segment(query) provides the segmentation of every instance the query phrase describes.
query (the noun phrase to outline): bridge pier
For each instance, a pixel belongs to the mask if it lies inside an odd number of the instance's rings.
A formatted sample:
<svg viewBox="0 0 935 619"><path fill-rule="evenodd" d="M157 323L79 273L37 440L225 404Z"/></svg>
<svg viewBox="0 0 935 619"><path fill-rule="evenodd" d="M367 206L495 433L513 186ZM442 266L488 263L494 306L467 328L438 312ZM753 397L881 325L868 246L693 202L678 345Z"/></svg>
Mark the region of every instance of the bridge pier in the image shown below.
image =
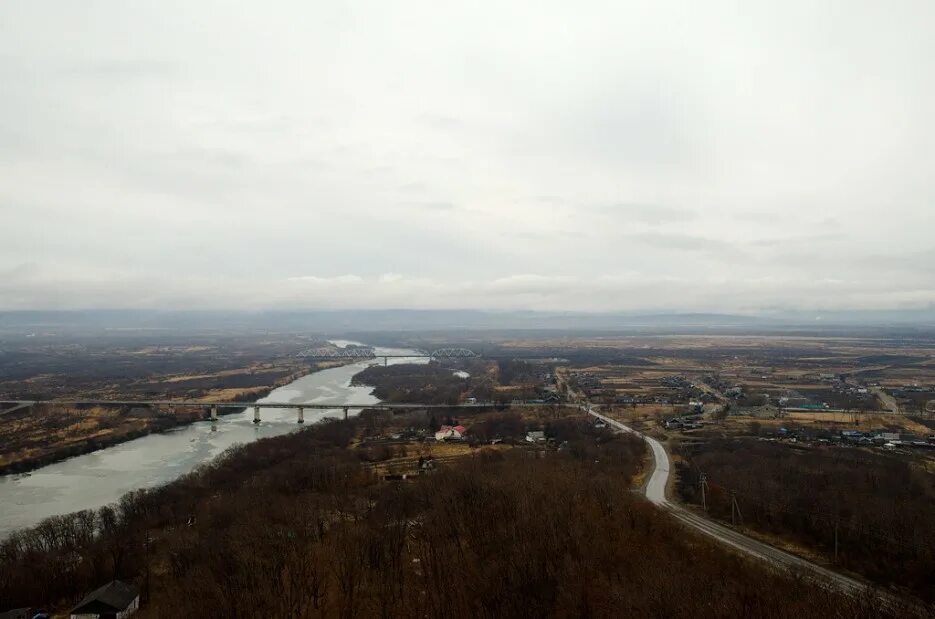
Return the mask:
<svg viewBox="0 0 935 619"><path fill-rule="evenodd" d="M343 410L343 416L344 420L347 420L348 418L348 408L345 407Z"/></svg>
<svg viewBox="0 0 935 619"><path fill-rule="evenodd" d="M253 423L255 424L259 424L261 420L260 419L260 407L258 406L254 406L254 416Z"/></svg>
<svg viewBox="0 0 935 619"><path fill-rule="evenodd" d="M384 356L384 367L387 367L388 365L388 356Z"/></svg>
<svg viewBox="0 0 935 619"><path fill-rule="evenodd" d="M215 405L211 407L211 411L210 416L212 421L214 422L218 421L218 407Z"/></svg>
<svg viewBox="0 0 935 619"><path fill-rule="evenodd" d="M302 407L298 407L298 419L297 421L300 425L304 423L304 408Z"/></svg>

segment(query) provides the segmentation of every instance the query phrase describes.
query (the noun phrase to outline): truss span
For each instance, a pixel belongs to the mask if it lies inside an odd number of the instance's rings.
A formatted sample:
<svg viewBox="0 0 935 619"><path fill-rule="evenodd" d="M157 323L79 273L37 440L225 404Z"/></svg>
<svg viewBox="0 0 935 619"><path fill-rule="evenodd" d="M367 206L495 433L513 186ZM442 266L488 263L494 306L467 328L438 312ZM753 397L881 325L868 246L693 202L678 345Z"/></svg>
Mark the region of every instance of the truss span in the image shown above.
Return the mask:
<svg viewBox="0 0 935 619"><path fill-rule="evenodd" d="M311 348L298 353L298 357L313 359L371 359L376 357L374 349L365 347L353 347L351 348Z"/></svg>
<svg viewBox="0 0 935 619"><path fill-rule="evenodd" d="M479 357L478 354L468 349L462 348L444 348L433 351L429 356L433 359L451 359L474 358Z"/></svg>
<svg viewBox="0 0 935 619"><path fill-rule="evenodd" d="M417 351L411 354L381 354L369 347L331 348L327 347L321 348L310 348L298 353L298 357L310 359L355 359L394 358L410 358L419 357L431 359L458 359L477 358L481 356L471 350L464 348L442 348L431 352Z"/></svg>

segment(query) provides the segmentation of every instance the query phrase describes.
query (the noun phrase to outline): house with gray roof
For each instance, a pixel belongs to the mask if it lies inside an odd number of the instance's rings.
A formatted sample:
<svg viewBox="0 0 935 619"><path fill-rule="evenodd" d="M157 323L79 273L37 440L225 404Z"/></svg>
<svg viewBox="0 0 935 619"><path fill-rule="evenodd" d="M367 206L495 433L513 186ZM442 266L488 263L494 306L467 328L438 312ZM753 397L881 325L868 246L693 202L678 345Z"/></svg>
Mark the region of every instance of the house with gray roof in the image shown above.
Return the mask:
<svg viewBox="0 0 935 619"><path fill-rule="evenodd" d="M139 589L134 585L118 580L114 580L87 595L81 602L70 611L70 619L124 619L134 614L139 609Z"/></svg>

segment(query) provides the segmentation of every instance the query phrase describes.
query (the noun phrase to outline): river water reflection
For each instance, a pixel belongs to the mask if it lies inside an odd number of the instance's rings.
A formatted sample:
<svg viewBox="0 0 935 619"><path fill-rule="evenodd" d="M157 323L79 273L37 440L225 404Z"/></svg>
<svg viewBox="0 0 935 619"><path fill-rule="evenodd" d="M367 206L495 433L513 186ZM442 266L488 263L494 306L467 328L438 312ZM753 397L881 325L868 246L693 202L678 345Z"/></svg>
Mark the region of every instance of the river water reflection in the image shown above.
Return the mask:
<svg viewBox="0 0 935 619"><path fill-rule="evenodd" d="M253 424L253 409L225 416L215 423L209 421L199 422L163 433L151 435L43 467L27 474L0 476L0 539L15 529L32 525L49 516L98 507L115 501L126 492L134 489L153 487L171 481L215 457L231 446L299 430L296 410L261 408L261 424ZM352 377L374 362L365 361L310 374L274 391L260 402L356 403L371 404L379 402L368 387L350 386ZM305 410L306 425L326 418L343 416L343 409L330 410ZM377 348L377 354L408 354L415 351ZM394 358L389 363L420 363L425 359ZM352 409L349 414L360 412Z"/></svg>

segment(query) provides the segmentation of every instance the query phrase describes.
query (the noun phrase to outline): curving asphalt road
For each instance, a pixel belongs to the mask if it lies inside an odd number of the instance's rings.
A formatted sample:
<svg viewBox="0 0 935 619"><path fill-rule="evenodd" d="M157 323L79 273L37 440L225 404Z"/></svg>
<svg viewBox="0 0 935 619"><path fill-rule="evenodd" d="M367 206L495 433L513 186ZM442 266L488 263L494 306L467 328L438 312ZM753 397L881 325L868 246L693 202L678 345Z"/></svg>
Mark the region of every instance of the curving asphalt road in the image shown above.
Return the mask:
<svg viewBox="0 0 935 619"><path fill-rule="evenodd" d="M636 435L648 443L652 451L654 466L644 491L648 500L668 512L675 518L687 526L749 556L765 561L778 568L793 571L852 595L860 594L870 589L867 584L828 569L744 535L729 527L705 518L682 506L666 499L666 488L670 472L670 460L664 446L657 440L593 410L589 407L583 407L588 413L620 431ZM877 589L876 593L884 604L893 608L900 608L907 602Z"/></svg>

